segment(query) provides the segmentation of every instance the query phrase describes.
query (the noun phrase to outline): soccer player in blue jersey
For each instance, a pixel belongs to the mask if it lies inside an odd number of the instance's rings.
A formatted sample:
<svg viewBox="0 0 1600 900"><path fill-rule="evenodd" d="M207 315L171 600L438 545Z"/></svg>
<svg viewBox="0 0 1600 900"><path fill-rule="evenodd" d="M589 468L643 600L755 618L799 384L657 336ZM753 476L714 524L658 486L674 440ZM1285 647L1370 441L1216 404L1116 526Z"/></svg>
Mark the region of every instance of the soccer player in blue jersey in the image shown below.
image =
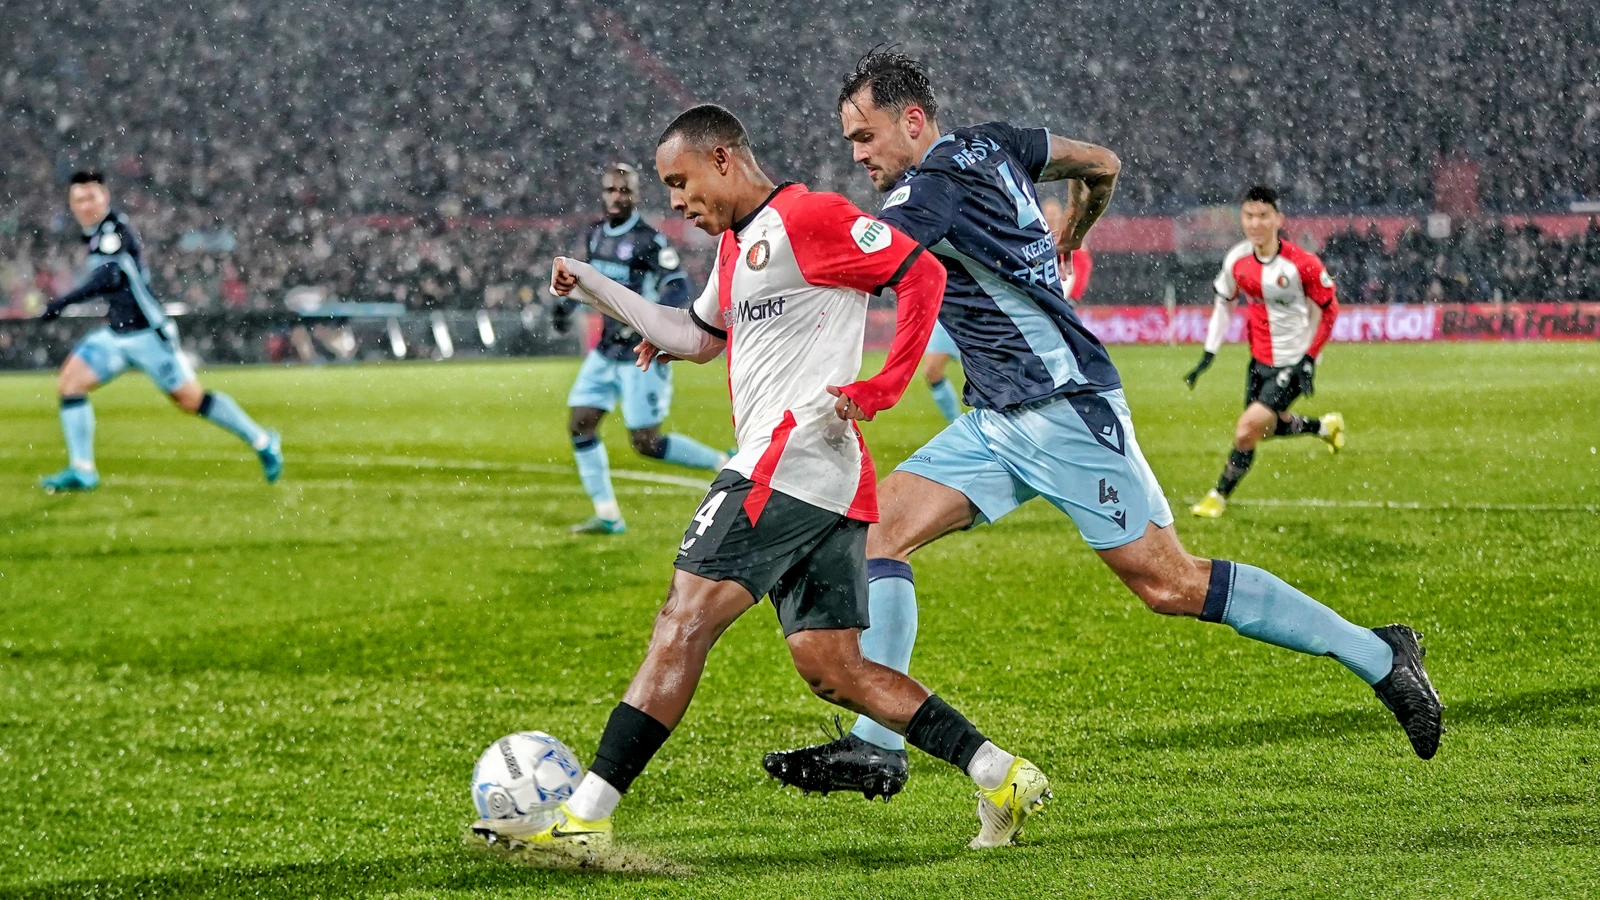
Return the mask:
<svg viewBox="0 0 1600 900"><path fill-rule="evenodd" d="M68 191L69 208L82 230L82 238L88 248L87 274L77 287L48 304L41 318L52 320L73 304L96 299L108 301L108 324L87 334L71 352L58 377L60 417L68 448L69 466L41 480L41 487L52 493L95 489L99 481L94 455L94 415L88 392L116 378L131 365L142 371L184 411L195 413L241 438L256 452L268 482L276 481L282 470L283 458L279 433L262 428L227 394L204 391L180 350L177 328L151 293L140 241L124 215L110 208L110 194L102 176L84 170L72 175Z"/></svg>
<svg viewBox="0 0 1600 900"><path fill-rule="evenodd" d="M901 464L879 485L880 521L868 531L870 628L860 638L865 657L904 671L909 665L917 618L910 554L947 534L996 520L1038 495L1067 515L1105 562L1152 611L1228 625L1245 637L1318 656L1331 656L1358 675L1396 716L1419 757L1432 758L1441 732L1441 704L1421 664L1419 637L1406 625L1360 628L1262 568L1190 555L1178 541L1167 502L1140 450L1117 371L1100 342L1083 326L1063 295L1057 264L1057 249L1075 250L1110 201L1120 166L1117 156L1103 148L996 121L941 133L933 91L921 66L900 53L871 52L846 79L838 100L843 130L875 186L887 195L878 218L911 236L945 263L948 278L939 318L961 349L968 403L975 407ZM768 773L807 790L855 790L888 796L901 788L907 773L903 744L898 736L862 716L850 733L828 744L767 755ZM1070 179L1068 220L1052 235L1039 208L1033 183Z"/></svg>
<svg viewBox="0 0 1600 900"><path fill-rule="evenodd" d="M586 357L568 396L570 434L580 479L594 506L594 516L571 529L576 533L620 534L626 527L612 486L607 451L597 432L602 418L620 402L633 449L644 456L692 468L720 471L728 455L678 433L661 434L660 427L670 408L672 393L671 368L663 363L642 371L633 364L639 337L627 324L606 317L598 344ZM640 187L638 170L625 163L614 163L603 172L601 184L606 217L590 226L581 257L602 273L648 299L673 308L685 307L692 295L677 252L662 234L643 221L635 207ZM564 301L556 306L557 326L563 331L574 304Z"/></svg>

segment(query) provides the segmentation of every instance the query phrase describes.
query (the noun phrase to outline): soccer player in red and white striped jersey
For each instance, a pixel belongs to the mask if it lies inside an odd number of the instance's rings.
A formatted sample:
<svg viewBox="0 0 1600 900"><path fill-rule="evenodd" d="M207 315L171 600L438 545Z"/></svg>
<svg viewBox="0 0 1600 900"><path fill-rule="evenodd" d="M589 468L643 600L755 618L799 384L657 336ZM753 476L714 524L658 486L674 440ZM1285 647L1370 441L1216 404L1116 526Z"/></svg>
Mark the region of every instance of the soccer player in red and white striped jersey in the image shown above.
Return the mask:
<svg viewBox="0 0 1600 900"><path fill-rule="evenodd" d="M1257 185L1248 191L1240 211L1246 239L1230 249L1214 282L1215 305L1201 362L1184 378L1191 390L1224 341L1235 306L1244 301L1252 359L1248 372L1245 410L1237 421L1232 451L1216 487L1191 509L1196 516L1216 518L1224 513L1227 499L1252 465L1256 446L1266 436L1316 435L1326 441L1332 453L1344 447L1344 418L1336 411L1315 419L1287 411L1300 395L1312 396L1316 363L1331 334L1339 310L1334 283L1318 257L1279 236L1283 221L1274 189Z"/></svg>
<svg viewBox="0 0 1600 900"><path fill-rule="evenodd" d="M668 599L657 618L647 656L608 722L589 773L552 821L481 820L473 829L482 839L588 859L610 845L612 810L683 716L699 682L708 652L725 628L766 595L771 597L798 672L818 695L904 734L908 742L965 770L981 789L994 789L1020 767L1034 789L1025 808L1007 809L1004 824L984 820L974 848L1007 843L1048 793L1043 773L988 741L965 717L908 675L862 657L858 636L869 625L865 548L867 524L878 520L875 468L856 424L897 403L915 372L945 292L945 268L913 240L835 194L810 192L801 184L774 185L757 164L740 120L721 107L706 104L681 114L659 140L656 163L675 210L721 241L709 285L689 309L672 309L648 301L578 260L557 259L551 288L627 323L642 336L640 366L648 367L662 355L704 363L726 353L738 451L714 482L681 541ZM896 334L882 372L859 381L868 298L891 288L897 295Z"/></svg>

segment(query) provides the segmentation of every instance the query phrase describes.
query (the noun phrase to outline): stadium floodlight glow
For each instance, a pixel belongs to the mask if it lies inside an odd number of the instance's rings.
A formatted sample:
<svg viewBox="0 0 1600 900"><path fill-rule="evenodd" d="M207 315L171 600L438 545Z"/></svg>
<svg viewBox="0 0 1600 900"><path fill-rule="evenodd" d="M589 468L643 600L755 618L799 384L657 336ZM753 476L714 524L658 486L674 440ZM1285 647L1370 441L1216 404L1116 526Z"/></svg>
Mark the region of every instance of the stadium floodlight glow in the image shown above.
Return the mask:
<svg viewBox="0 0 1600 900"><path fill-rule="evenodd" d="M496 338L491 320L486 310L477 311L476 320L478 333L482 346L486 348L493 348Z"/></svg>
<svg viewBox="0 0 1600 900"><path fill-rule="evenodd" d="M450 359L454 354L453 341L442 313L436 312L431 314L432 332L441 359Z"/></svg>
<svg viewBox="0 0 1600 900"><path fill-rule="evenodd" d="M401 359L405 358L407 351L407 347L397 319L390 317L387 321L387 334L391 350L394 356Z"/></svg>

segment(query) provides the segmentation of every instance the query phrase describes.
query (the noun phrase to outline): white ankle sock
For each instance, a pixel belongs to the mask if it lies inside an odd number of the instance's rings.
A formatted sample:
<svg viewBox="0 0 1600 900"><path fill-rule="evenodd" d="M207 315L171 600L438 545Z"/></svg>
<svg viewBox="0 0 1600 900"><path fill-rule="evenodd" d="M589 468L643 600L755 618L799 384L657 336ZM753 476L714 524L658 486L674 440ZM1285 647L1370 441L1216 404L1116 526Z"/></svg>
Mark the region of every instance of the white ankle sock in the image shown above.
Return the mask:
<svg viewBox="0 0 1600 900"><path fill-rule="evenodd" d="M1013 755L995 746L992 742L986 741L973 756L967 768L967 773L979 787L989 790L997 789L1004 781L1015 758Z"/></svg>
<svg viewBox="0 0 1600 900"><path fill-rule="evenodd" d="M578 788L565 804L572 814L586 821L593 821L609 817L620 801L621 793L598 775L590 771L585 776Z"/></svg>
<svg viewBox="0 0 1600 900"><path fill-rule="evenodd" d="M610 522L620 521L622 518L619 505L615 500L611 500L594 503L596 515L600 518Z"/></svg>

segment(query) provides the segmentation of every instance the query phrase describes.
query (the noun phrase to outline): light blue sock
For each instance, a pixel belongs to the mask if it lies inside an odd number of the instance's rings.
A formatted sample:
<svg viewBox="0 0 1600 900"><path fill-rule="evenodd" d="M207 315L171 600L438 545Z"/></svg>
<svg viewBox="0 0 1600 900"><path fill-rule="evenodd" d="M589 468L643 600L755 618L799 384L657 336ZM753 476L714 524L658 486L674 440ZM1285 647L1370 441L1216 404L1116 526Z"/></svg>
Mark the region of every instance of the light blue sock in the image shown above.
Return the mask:
<svg viewBox="0 0 1600 900"><path fill-rule="evenodd" d="M661 458L666 462L686 467L711 470L717 469L723 458L723 454L693 439L679 433L670 433L664 437L664 452Z"/></svg>
<svg viewBox="0 0 1600 900"><path fill-rule="evenodd" d="M946 378L935 384L930 385L930 391L939 410L947 422L954 422L961 414L960 402L956 391L950 380Z"/></svg>
<svg viewBox="0 0 1600 900"><path fill-rule="evenodd" d="M61 397L60 404L60 419L69 455L71 466L92 472L95 468L93 445L94 441L95 421L93 408L86 396Z"/></svg>
<svg viewBox="0 0 1600 900"><path fill-rule="evenodd" d="M585 490L595 505L597 514L604 518L615 520L620 517L610 476L608 455L605 446L598 436L573 438L574 454L580 479Z"/></svg>
<svg viewBox="0 0 1600 900"><path fill-rule="evenodd" d="M1388 675L1393 665L1393 649L1372 631L1346 621L1336 613L1263 569L1223 560L1212 560L1211 578L1201 620L1226 624L1245 637L1312 655L1334 657L1371 686Z"/></svg>
<svg viewBox="0 0 1600 900"><path fill-rule="evenodd" d="M863 632L860 639L861 652L868 659L904 673L908 671L917 630L917 610L912 570L908 563L886 558L868 559L870 627ZM906 745L902 736L863 715L858 717L850 733L863 740L889 750L903 751Z"/></svg>
<svg viewBox="0 0 1600 900"><path fill-rule="evenodd" d="M267 432L250 417L229 395L219 392L207 392L204 397L198 411L201 416L235 435L256 450L260 450L266 446L269 439Z"/></svg>

